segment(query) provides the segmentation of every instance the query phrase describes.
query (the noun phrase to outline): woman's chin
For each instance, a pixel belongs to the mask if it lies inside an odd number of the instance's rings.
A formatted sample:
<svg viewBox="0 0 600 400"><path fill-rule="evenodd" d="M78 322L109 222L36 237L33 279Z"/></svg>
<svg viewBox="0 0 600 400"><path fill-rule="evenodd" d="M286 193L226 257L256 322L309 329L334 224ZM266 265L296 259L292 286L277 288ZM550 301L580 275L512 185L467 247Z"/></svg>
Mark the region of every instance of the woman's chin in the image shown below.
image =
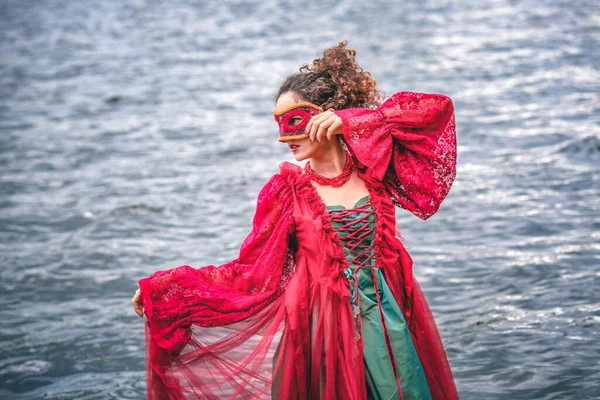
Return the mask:
<svg viewBox="0 0 600 400"><path fill-rule="evenodd" d="M301 161L305 160L307 158L306 155L302 152L298 153L294 153L293 155L296 161L300 162Z"/></svg>

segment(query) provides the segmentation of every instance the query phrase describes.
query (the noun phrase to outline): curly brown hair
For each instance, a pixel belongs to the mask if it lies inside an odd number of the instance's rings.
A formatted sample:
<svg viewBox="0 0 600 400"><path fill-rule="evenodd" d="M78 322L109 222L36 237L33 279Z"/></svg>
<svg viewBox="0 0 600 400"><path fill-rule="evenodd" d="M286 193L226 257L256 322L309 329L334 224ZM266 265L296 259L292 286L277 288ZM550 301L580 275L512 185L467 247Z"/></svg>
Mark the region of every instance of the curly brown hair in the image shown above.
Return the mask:
<svg viewBox="0 0 600 400"><path fill-rule="evenodd" d="M324 51L322 58L315 59L311 65L305 64L300 68L300 72L288 76L279 89L276 100L284 93L290 91L299 97L298 101L307 101L319 105L325 109L341 109L359 107L374 108L380 105L383 96L376 88L376 83L371 74L358 66L355 59L356 50L346 49L347 39L329 48Z"/></svg>

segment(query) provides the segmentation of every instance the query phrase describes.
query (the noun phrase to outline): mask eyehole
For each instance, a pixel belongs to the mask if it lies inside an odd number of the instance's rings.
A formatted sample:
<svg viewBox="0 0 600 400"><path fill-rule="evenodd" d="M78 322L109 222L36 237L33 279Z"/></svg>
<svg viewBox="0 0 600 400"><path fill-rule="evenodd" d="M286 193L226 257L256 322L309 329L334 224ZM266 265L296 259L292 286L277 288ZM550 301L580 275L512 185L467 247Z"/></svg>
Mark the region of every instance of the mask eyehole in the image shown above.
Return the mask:
<svg viewBox="0 0 600 400"><path fill-rule="evenodd" d="M291 118L290 117L289 124L291 126L296 126L300 124L303 120L304 118L300 116L295 116Z"/></svg>

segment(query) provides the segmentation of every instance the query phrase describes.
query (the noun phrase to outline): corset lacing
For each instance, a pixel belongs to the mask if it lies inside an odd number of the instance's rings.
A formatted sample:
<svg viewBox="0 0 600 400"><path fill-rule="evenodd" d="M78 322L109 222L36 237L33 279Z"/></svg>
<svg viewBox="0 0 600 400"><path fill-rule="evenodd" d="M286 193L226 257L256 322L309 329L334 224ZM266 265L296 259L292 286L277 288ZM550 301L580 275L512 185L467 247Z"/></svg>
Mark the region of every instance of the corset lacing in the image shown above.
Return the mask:
<svg viewBox="0 0 600 400"><path fill-rule="evenodd" d="M370 218L374 211L368 202L356 208L339 210L329 210L332 222L338 222L337 231L348 234L343 235L339 235L343 245L350 254L350 262L355 265L357 269L370 264L371 260L371 246L364 243L364 239L372 237L373 227L369 226ZM350 216L361 212L362 215L355 217ZM360 224L358 227L352 226Z"/></svg>
<svg viewBox="0 0 600 400"><path fill-rule="evenodd" d="M371 266L371 246L365 243L365 238L372 238L373 231L373 227L369 226L370 219L374 211L368 202L360 206L351 209L333 210L328 210L332 221L335 225L342 244L348 253L347 256L349 263L355 266L355 268L349 267L343 271L349 282L350 298L353 313L359 334L361 333L361 328L359 319L360 305L357 294L358 290L358 283L355 275L355 271L364 266Z"/></svg>
<svg viewBox="0 0 600 400"><path fill-rule="evenodd" d="M333 210L329 210L331 221L336 224L336 227L340 241L348 253L347 257L350 264L356 266L355 270L349 267L343 271L349 282L350 300L359 335L362 331L360 317L360 302L358 294L358 282L356 278L356 271L365 266L369 267L372 277L387 348L391 358L392 368L393 368L401 399L404 399L403 394L391 343L382 307L377 280L377 275L373 268L371 253L372 244L365 243L365 238L373 238L374 227L370 226L371 215L375 213L369 202L357 207L349 209Z"/></svg>

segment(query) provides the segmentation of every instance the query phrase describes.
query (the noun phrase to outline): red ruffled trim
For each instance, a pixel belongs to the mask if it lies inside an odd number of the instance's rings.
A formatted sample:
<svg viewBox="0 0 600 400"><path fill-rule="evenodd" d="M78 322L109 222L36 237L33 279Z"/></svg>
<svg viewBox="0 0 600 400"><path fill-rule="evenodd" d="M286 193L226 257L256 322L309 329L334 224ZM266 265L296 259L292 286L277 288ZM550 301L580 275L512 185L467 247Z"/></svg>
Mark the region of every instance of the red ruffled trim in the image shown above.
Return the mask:
<svg viewBox="0 0 600 400"><path fill-rule="evenodd" d="M323 230L327 236L334 244L327 253L327 258L338 263L337 267L330 268L330 273L329 277L335 282L341 281L341 285L336 285L336 292L343 297L349 297L350 293L345 283L346 279L343 271L350 266L344 252L342 243L338 234L335 228L332 224L325 204L315 188L310 181L310 177L302 172L302 168L287 162L280 164L283 172L294 171L293 179L293 183L298 194L308 205L312 213L313 220L320 219Z"/></svg>
<svg viewBox="0 0 600 400"><path fill-rule="evenodd" d="M315 343L305 350L311 355L312 362L308 367L311 372L310 381L311 398L363 400L367 397L363 358L364 344L357 328L349 299L350 295L349 283L343 271L349 266L340 238L330 219L326 206L310 181L310 177L302 172L302 168L290 163L285 162L280 164L281 174L288 177L297 197L311 214L311 219L319 225L319 236L304 239L319 241L323 253L318 256L320 276L314 276L311 282L306 281L310 304L308 313L313 316L313 328L315 332Z"/></svg>

